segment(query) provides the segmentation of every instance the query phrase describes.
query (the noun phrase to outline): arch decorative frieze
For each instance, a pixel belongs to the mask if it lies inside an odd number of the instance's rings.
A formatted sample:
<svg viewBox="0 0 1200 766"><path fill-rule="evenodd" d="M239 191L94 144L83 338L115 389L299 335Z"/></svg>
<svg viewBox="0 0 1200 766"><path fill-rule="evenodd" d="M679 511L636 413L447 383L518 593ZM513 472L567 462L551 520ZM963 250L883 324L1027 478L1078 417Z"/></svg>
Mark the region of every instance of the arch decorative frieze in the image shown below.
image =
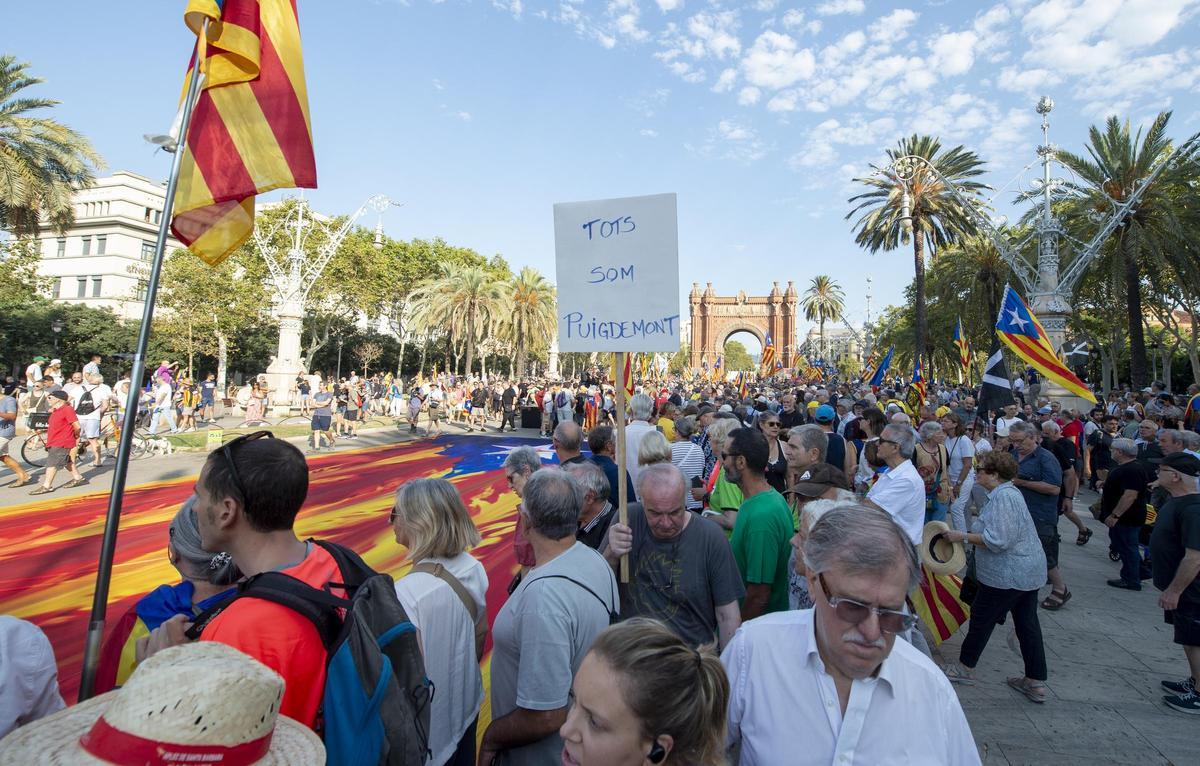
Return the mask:
<svg viewBox="0 0 1200 766"><path fill-rule="evenodd" d="M693 369L699 369L703 362L713 363L731 334L741 331L751 332L764 344L767 333L771 335L776 351L776 358L780 359L785 367L793 367L796 348L795 330L797 315L798 295L793 282L789 280L786 290L781 290L777 281L768 296L747 296L743 290L735 296L717 296L709 282L703 293L695 282L689 296L691 328L690 345L690 364Z"/></svg>

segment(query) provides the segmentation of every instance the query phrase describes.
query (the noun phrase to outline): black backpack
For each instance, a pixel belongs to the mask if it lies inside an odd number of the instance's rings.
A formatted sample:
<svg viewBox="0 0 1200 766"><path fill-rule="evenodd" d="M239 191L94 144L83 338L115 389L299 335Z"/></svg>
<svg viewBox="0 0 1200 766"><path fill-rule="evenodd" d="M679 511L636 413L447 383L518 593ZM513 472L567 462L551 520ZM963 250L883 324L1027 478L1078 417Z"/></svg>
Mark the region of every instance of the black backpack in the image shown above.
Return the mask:
<svg viewBox="0 0 1200 766"><path fill-rule="evenodd" d="M92 396L93 389L85 389L75 409L76 413L83 416L89 415L97 409Z"/></svg>
<svg viewBox="0 0 1200 766"><path fill-rule="evenodd" d="M429 756L428 741L433 683L427 678L415 628L398 600L391 576L373 571L355 552L333 543L309 539L332 555L345 582L329 585L347 590L348 598L340 598L280 572L261 572L240 584L235 595L201 614L187 632L188 637L196 640L209 622L238 598L250 596L286 606L313 622L327 650L327 674L318 728L326 747L328 766L378 765L383 766L423 766Z"/></svg>

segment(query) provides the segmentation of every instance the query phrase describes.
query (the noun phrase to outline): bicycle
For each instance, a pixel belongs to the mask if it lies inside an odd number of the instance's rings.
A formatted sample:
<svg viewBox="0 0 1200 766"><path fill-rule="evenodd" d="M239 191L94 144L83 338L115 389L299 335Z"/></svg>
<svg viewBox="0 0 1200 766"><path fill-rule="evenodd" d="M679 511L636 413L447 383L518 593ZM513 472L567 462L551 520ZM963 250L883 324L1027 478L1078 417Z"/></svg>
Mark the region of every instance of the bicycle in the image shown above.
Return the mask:
<svg viewBox="0 0 1200 766"><path fill-rule="evenodd" d="M30 426L34 429L22 445L21 454L23 461L33 467L44 467L48 454L46 442L47 428L35 425L38 421L31 419ZM114 414L109 414L103 420L99 437L102 450L109 451L109 441L119 443L121 431ZM83 466L94 456L88 444L89 439L81 433L74 449L76 466ZM148 447L146 439L135 431L132 438L130 454L131 458L136 459L145 455Z"/></svg>

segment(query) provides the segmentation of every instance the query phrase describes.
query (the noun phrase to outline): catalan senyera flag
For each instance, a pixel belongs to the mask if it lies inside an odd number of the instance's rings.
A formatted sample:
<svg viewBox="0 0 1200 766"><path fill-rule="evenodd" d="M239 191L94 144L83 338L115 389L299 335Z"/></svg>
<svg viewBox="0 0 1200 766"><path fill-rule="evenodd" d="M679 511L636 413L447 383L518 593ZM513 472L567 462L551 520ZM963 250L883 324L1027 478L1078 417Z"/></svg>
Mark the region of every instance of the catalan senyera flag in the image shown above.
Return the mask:
<svg viewBox="0 0 1200 766"><path fill-rule="evenodd" d="M650 354L643 352L640 356L640 364L639 375L642 380L646 380L649 378L650 360Z"/></svg>
<svg viewBox="0 0 1200 766"><path fill-rule="evenodd" d="M954 337L954 344L958 349L964 380L970 381L970 350L968 341L966 337L962 323L961 317L959 317L955 328Z"/></svg>
<svg viewBox="0 0 1200 766"><path fill-rule="evenodd" d="M999 339L1024 361L1077 396L1095 403L1096 398L1086 384L1076 376L1060 361L1043 328L1029 307L1010 285L1007 285L995 328Z"/></svg>
<svg viewBox="0 0 1200 766"><path fill-rule="evenodd" d="M956 575L945 575L935 574L922 564L923 575L920 585L910 596L913 611L928 627L936 646L940 644L954 635L970 616L970 608L960 600L962 580Z"/></svg>
<svg viewBox="0 0 1200 766"><path fill-rule="evenodd" d="M315 188L317 183L311 126L295 0L189 0L185 13L186 24L198 35L198 45L188 69L199 65L203 76L187 136L179 141L183 149L171 229L177 238L209 265L218 265L253 233L255 195L274 189L295 187Z"/></svg>
<svg viewBox="0 0 1200 766"><path fill-rule="evenodd" d="M632 354L626 353L624 356L624 365L622 379L626 397L628 398L633 396L635 392L635 385L633 369Z"/></svg>
<svg viewBox="0 0 1200 766"><path fill-rule="evenodd" d="M765 370L769 371L772 369L775 358L775 348L771 334L768 332L765 337L765 341L760 360L760 367Z"/></svg>
<svg viewBox="0 0 1200 766"><path fill-rule="evenodd" d="M865 383L874 375L875 369L876 352L873 349L866 361L863 369L860 375L859 382L861 383Z"/></svg>
<svg viewBox="0 0 1200 766"><path fill-rule="evenodd" d="M719 381L721 376L722 362L722 356L718 354L712 371L712 380L715 382Z"/></svg>

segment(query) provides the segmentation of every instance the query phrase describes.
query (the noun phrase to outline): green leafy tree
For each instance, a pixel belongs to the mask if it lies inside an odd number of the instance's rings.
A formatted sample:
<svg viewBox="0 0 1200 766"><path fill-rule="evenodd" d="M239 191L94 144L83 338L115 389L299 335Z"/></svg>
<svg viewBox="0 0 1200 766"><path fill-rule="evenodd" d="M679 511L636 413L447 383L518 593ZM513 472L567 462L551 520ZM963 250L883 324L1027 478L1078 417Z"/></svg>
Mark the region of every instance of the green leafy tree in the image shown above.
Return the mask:
<svg viewBox="0 0 1200 766"><path fill-rule="evenodd" d="M511 310L510 297L504 282L497 280L489 270L483 267L450 264L445 267L442 276L419 288L413 294L413 325L428 333L432 328L441 327L447 330L452 343L459 342L464 347L465 369L469 375L473 367L477 345L484 336L493 333L499 325L502 317Z"/></svg>
<svg viewBox="0 0 1200 766"><path fill-rule="evenodd" d="M1130 376L1135 389L1149 384L1148 359L1143 326L1146 318L1143 277L1167 270L1182 257L1195 258L1194 238L1198 233L1194 186L1199 180L1195 153L1169 166L1145 189L1139 202L1112 233L1108 270L1122 275L1126 326L1129 342ZM1145 132L1132 132L1129 122L1110 116L1103 129L1091 127L1085 156L1059 150L1057 157L1076 176L1065 184L1070 195L1059 208L1065 226L1077 240L1089 240L1114 207L1126 201L1135 190L1141 188L1173 149L1166 131L1172 112L1161 112ZM1190 266L1178 270L1194 274L1200 265L1195 259Z"/></svg>
<svg viewBox="0 0 1200 766"><path fill-rule="evenodd" d="M0 55L0 229L6 229L18 236L37 236L42 216L59 232L64 232L75 221L71 195L75 189L92 185L96 170L104 166L100 156L85 137L53 119L31 116L31 112L56 106L59 102L49 99L24 95L23 91L44 81L28 73L28 63L19 63L13 55Z"/></svg>
<svg viewBox="0 0 1200 766"><path fill-rule="evenodd" d="M825 357L827 351L825 341L825 321L840 319L844 312L844 292L837 282L827 275L818 275L812 278L810 285L801 298L801 307L807 320L819 322L820 356Z"/></svg>
<svg viewBox="0 0 1200 766"><path fill-rule="evenodd" d="M755 369L755 363L745 346L740 341L727 341L723 347L722 374L728 371L748 371Z"/></svg>
<svg viewBox="0 0 1200 766"><path fill-rule="evenodd" d="M680 343L680 349L669 359L668 369L670 373L679 374L688 374L690 367L690 344L685 341Z"/></svg>
<svg viewBox="0 0 1200 766"><path fill-rule="evenodd" d="M530 267L525 267L509 280L507 287L511 294L509 300L511 312L504 321L505 335L513 343L515 350L516 375L522 378L525 374L529 348L547 345L556 331L555 294L554 286L538 271Z"/></svg>
<svg viewBox="0 0 1200 766"><path fill-rule="evenodd" d="M923 354L928 352L925 304L925 255L927 248L932 254L976 231L963 202L951 192L941 178L953 184L972 205L987 186L973 179L984 173L977 154L959 146L943 151L939 138L926 135L915 135L900 140L895 148L886 150L891 163L883 168L872 166L872 175L853 180L868 188L848 200L853 207L846 219L857 218L853 223L856 243L872 253L894 250L911 242L913 252L915 300L913 328L913 348ZM902 177L895 168L898 160L907 178ZM912 156L923 158L924 162L901 159ZM928 165L938 169L935 174Z"/></svg>

